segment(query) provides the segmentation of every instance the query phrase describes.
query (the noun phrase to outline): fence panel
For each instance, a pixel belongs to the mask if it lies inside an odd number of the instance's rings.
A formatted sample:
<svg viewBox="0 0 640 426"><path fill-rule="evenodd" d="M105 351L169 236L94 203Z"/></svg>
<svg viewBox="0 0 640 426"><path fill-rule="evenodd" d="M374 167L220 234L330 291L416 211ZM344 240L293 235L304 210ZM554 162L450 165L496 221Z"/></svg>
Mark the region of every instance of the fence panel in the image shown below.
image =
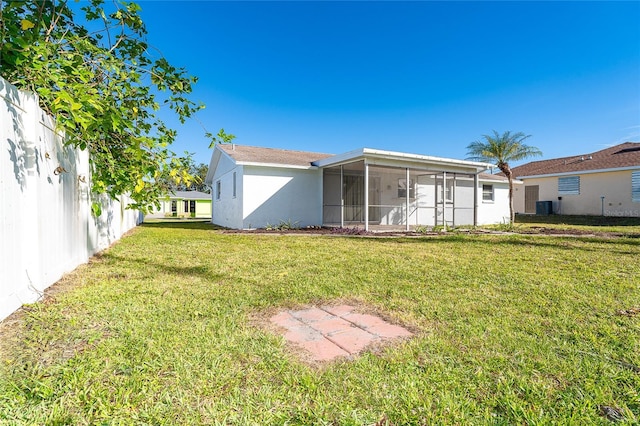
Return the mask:
<svg viewBox="0 0 640 426"><path fill-rule="evenodd" d="M90 256L107 247L140 222L142 217L139 212L125 209L126 197L115 201L103 195L98 201L103 204L102 215L96 218L91 215L90 173L88 152L64 146L62 135L55 131L55 122L39 108L37 96L19 90L0 77L0 144L3 148L0 152L0 321L24 304L37 301L46 289L80 264L87 262Z"/></svg>

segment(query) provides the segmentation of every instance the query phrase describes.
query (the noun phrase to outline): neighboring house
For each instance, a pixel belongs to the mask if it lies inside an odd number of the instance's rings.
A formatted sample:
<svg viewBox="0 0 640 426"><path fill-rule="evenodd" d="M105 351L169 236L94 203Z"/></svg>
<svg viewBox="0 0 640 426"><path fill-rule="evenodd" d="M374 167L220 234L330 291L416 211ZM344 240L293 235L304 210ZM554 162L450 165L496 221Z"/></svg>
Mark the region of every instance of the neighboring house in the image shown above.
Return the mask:
<svg viewBox="0 0 640 426"><path fill-rule="evenodd" d="M523 182L523 187L515 192L514 201L515 211L519 213L535 213L540 204L546 204L550 207L551 213L573 215L640 216L640 143L628 142L589 154L533 162L513 168L514 176Z"/></svg>
<svg viewBox="0 0 640 426"><path fill-rule="evenodd" d="M210 218L211 218L211 195L203 192L195 191L178 191L160 199L160 208L149 212L146 216L148 218L174 217Z"/></svg>
<svg viewBox="0 0 640 426"><path fill-rule="evenodd" d="M299 226L337 226L411 229L416 226L452 226L499 223L509 218L508 183L503 177L480 173L493 165L483 163L363 148L339 155L225 144L217 144L214 149L205 182L212 187L212 223L235 229L260 228L285 222L290 222Z"/></svg>

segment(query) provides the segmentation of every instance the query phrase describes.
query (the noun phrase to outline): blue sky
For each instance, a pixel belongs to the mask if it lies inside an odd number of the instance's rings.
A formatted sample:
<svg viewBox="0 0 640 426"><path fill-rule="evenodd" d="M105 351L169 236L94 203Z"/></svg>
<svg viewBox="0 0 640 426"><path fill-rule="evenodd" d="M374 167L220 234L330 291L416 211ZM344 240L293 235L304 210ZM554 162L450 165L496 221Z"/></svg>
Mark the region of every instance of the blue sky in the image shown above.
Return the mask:
<svg viewBox="0 0 640 426"><path fill-rule="evenodd" d="M640 2L280 2L140 1L142 14L149 32L148 39L173 65L185 67L200 79L192 97L208 106L197 115L206 128L215 132L221 127L237 136L236 144L337 153L365 147L465 159L467 144L492 131L521 131L532 135L528 143L541 149L546 159L592 152L625 141L640 141ZM184 126L170 119L180 133L174 150L194 152L195 161L209 163L210 150L197 121Z"/></svg>

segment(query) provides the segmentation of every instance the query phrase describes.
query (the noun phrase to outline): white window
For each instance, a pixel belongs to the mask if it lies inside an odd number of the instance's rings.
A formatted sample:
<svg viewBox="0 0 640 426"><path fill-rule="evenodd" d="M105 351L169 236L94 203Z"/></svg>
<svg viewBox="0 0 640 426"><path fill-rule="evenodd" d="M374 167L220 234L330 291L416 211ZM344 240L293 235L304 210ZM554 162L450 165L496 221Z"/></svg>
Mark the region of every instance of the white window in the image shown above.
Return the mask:
<svg viewBox="0 0 640 426"><path fill-rule="evenodd" d="M632 174L631 182L632 186L632 201L635 202L640 202L640 171L633 171Z"/></svg>
<svg viewBox="0 0 640 426"><path fill-rule="evenodd" d="M398 179L398 183L397 198L406 198L407 194L407 179L403 178ZM409 189L409 198L415 198L415 187L414 180L410 178L408 187Z"/></svg>
<svg viewBox="0 0 640 426"><path fill-rule="evenodd" d="M449 204L453 203L455 189L454 182L454 178L446 178L446 184L443 188L443 182L441 179L437 179L437 198L436 202L439 204L443 204L443 201Z"/></svg>
<svg viewBox="0 0 640 426"><path fill-rule="evenodd" d="M482 197L483 201L487 202L491 202L494 201L494 189L493 185L489 184L483 184L482 187Z"/></svg>
<svg viewBox="0 0 640 426"><path fill-rule="evenodd" d="M558 195L580 195L580 176L571 176L569 177L562 177L558 178Z"/></svg>
<svg viewBox="0 0 640 426"><path fill-rule="evenodd" d="M216 199L219 200L220 200L221 196L221 181L219 180L217 181L216 182Z"/></svg>
<svg viewBox="0 0 640 426"><path fill-rule="evenodd" d="M236 196L236 172L233 172L232 187L232 194L235 199Z"/></svg>

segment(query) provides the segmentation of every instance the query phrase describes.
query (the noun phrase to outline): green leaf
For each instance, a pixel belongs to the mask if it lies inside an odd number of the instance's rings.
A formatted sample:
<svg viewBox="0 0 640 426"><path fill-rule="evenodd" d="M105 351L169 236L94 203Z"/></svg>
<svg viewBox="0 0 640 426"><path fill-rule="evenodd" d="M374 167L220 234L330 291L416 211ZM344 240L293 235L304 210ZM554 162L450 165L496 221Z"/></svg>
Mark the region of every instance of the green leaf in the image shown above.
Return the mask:
<svg viewBox="0 0 640 426"><path fill-rule="evenodd" d="M91 206L91 208L93 216L97 218L98 217L102 215L102 208L101 204L97 202L93 202Z"/></svg>
<svg viewBox="0 0 640 426"><path fill-rule="evenodd" d="M24 32L24 30L28 30L35 27L35 24L32 22L26 19L22 19L21 22L21 28Z"/></svg>

